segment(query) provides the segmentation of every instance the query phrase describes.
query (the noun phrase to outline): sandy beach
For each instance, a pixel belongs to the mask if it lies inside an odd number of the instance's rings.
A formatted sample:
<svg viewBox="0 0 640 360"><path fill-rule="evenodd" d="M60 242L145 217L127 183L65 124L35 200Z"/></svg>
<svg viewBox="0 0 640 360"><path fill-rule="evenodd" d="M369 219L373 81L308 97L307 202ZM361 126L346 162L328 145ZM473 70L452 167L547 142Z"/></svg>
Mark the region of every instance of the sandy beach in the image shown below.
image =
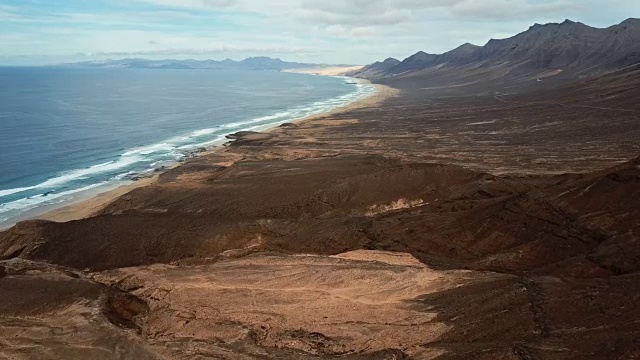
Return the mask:
<svg viewBox="0 0 640 360"><path fill-rule="evenodd" d="M339 76L344 75L349 72L359 70L363 68L363 66L351 66L347 67L339 66L334 67L324 67L310 68L294 69L284 70L287 72L307 74L315 75L328 76Z"/></svg>
<svg viewBox="0 0 640 360"><path fill-rule="evenodd" d="M130 184L121 186L113 190L98 194L88 199L79 201L35 217L37 219L58 222L63 222L81 219L91 216L98 212L114 200L131 191L137 188L152 184L159 179L157 175L134 181Z"/></svg>
<svg viewBox="0 0 640 360"><path fill-rule="evenodd" d="M20 220L37 219L58 222L65 222L87 218L97 213L111 203L132 190L155 183L159 177L158 173L119 187L113 190L97 194L93 196L89 195L89 199L81 199L59 208L41 213L35 208L35 215L28 215ZM355 101L345 106L339 107L327 112L291 121L292 123L299 124L308 121L316 120L348 111L374 106L388 99L398 95L398 90L383 85L373 84L375 88L375 92L364 98ZM349 68L338 67L326 69L328 71L322 74L324 76L333 76L351 69ZM226 148L222 146L214 146L214 147L199 154L199 156L208 155L225 152ZM277 131L281 126L275 126L262 131L266 133ZM225 165L229 166L233 164L234 160L232 157L229 161L224 161ZM177 163L167 169L171 169L181 165ZM0 230L8 228L12 225L8 224ZM300 73L311 73L304 71L300 71ZM358 80L364 82L369 82L365 80Z"/></svg>

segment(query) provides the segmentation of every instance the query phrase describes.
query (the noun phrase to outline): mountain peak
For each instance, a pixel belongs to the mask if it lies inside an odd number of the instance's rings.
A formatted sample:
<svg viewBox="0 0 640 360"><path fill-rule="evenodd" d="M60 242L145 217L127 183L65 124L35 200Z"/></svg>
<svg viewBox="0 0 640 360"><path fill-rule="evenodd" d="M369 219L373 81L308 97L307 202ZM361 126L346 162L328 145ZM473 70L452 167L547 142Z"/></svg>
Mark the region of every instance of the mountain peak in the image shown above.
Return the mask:
<svg viewBox="0 0 640 360"><path fill-rule="evenodd" d="M605 70L614 69L640 63L640 53L638 49L638 39L640 35L640 19L630 18L610 28L598 28L568 19L560 23L535 24L526 31L505 39L492 39L482 47L467 43L440 55L434 55L419 51L388 70L382 76L407 78L413 76L428 76L436 74L460 75L449 70L462 66L468 66L460 71L471 73L479 69L508 68L514 78L523 79L527 76L535 77L542 73L562 70L565 77L571 71L579 75L581 71L592 74Z"/></svg>
<svg viewBox="0 0 640 360"><path fill-rule="evenodd" d="M571 27L577 25L585 25L581 23L569 19L565 19L562 23L548 23L544 24L536 23L529 28L529 31L534 30L540 30L550 28L559 27L557 26L564 27Z"/></svg>
<svg viewBox="0 0 640 360"><path fill-rule="evenodd" d="M425 59L433 57L437 55L427 53L423 51L419 51L413 55L408 58L413 59Z"/></svg>
<svg viewBox="0 0 640 360"><path fill-rule="evenodd" d="M258 56L254 57L250 57L243 60L244 61L258 60L265 61L274 61L279 62L283 61L279 58L272 58L264 56Z"/></svg>
<svg viewBox="0 0 640 360"><path fill-rule="evenodd" d="M439 55L440 59L444 62L452 61L456 61L462 59L467 56L475 52L481 48L481 47L470 43L466 43L456 48L444 53Z"/></svg>
<svg viewBox="0 0 640 360"><path fill-rule="evenodd" d="M480 48L480 46L475 45L467 42L467 43L464 44L450 51L470 51L475 50Z"/></svg>
<svg viewBox="0 0 640 360"><path fill-rule="evenodd" d="M630 25L639 26L640 24L640 18L629 18L625 20L619 25Z"/></svg>

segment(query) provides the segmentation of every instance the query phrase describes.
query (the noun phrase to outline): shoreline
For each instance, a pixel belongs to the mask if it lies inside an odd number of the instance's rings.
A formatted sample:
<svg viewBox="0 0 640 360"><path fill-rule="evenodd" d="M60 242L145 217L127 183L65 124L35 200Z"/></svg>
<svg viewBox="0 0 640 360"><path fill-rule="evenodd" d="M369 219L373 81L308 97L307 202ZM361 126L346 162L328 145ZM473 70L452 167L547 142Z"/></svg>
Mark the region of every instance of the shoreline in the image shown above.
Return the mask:
<svg viewBox="0 0 640 360"><path fill-rule="evenodd" d="M321 76L344 76L345 73L362 69L365 66L354 66L346 67L332 66L327 67L305 68L297 69L293 69L283 70L285 72L314 75Z"/></svg>
<svg viewBox="0 0 640 360"><path fill-rule="evenodd" d="M154 184L164 172L179 167L193 159L203 156L225 151L226 147L222 145L232 140L225 140L220 144L216 144L186 159L174 163L168 166L161 171L126 184L120 185L110 190L104 191L89 190L85 195L81 194L75 199L67 203L47 205L27 211L24 214L4 224L0 224L0 231L6 230L23 221L37 220L50 221L62 223L89 218L97 213L122 196L136 189ZM398 94L398 90L384 85L374 84L367 80L357 79L360 83L372 85L374 90L368 95L325 112L315 114L285 122L298 124L315 119L374 105ZM282 124L274 124L262 129L252 130L256 132L268 133L280 129ZM344 76L336 74L317 76ZM234 163L230 161L229 166Z"/></svg>

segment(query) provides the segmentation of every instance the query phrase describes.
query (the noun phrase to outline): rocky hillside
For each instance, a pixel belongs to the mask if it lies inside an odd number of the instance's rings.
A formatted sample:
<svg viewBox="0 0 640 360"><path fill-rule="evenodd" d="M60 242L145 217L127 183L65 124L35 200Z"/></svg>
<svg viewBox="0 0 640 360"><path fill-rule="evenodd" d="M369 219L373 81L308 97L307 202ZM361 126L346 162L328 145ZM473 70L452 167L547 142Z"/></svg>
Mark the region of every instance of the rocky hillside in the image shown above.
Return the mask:
<svg viewBox="0 0 640 360"><path fill-rule="evenodd" d="M419 52L382 72L378 62L350 75L392 84L404 81L423 83L428 80L430 84L443 85L463 85L482 81L507 82L539 82L557 78L569 81L599 75L640 62L640 19L629 19L617 25L602 29L567 20L562 23L536 24L524 32L507 39L493 39L481 47L470 44L465 44L444 54L437 55Z"/></svg>
<svg viewBox="0 0 640 360"><path fill-rule="evenodd" d="M371 79L379 77L384 77L387 73L390 70L401 63L401 61L394 58L388 58L381 62L376 62L361 69L357 70L358 76L364 78L369 78Z"/></svg>

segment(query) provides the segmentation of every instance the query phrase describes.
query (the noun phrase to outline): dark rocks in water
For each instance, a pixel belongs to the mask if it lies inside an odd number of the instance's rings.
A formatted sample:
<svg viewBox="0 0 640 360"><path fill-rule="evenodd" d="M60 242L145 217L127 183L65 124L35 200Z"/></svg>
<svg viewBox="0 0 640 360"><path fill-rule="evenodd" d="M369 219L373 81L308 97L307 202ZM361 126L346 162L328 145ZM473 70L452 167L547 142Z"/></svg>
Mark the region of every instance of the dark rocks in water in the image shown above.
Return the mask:
<svg viewBox="0 0 640 360"><path fill-rule="evenodd" d="M230 139L234 140L239 138L242 137L253 134L259 134L259 132L247 131L240 131L235 133L226 135L225 137L228 139Z"/></svg>
<svg viewBox="0 0 640 360"><path fill-rule="evenodd" d="M285 123L280 125L281 128L296 128L299 126L293 123Z"/></svg>

